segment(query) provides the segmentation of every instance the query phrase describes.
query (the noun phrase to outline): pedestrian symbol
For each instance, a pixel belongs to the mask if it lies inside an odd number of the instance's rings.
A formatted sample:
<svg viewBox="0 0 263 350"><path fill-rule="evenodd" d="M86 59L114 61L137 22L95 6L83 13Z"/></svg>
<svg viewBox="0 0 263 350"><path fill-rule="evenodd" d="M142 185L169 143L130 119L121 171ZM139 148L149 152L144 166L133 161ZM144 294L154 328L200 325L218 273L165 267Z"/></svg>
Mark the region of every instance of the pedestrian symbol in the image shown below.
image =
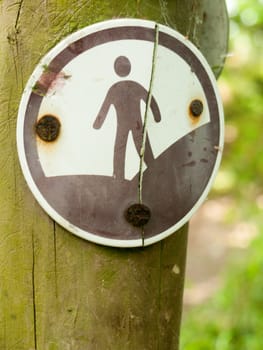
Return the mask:
<svg viewBox="0 0 263 350"><path fill-rule="evenodd" d="M142 133L143 127L140 106L141 99L147 104L148 91L142 86L136 82L128 80L124 80L116 83L109 90L96 119L93 126L96 129L100 129L107 115L110 106L113 105L116 111L117 117L117 130L114 151L114 176L119 179L124 179L125 159L125 154L129 131L131 131L136 149L139 156L142 144ZM128 58L124 56L120 56L115 61L114 67L116 74L122 77L128 76L131 70L131 64ZM157 103L153 97L151 103L151 108L156 122L160 122L161 118L160 111ZM147 136L146 145L146 155L144 159L147 164L153 161L153 155L148 137Z"/></svg>
<svg viewBox="0 0 263 350"><path fill-rule="evenodd" d="M212 72L202 55L190 42L175 31L165 26L142 20L122 19L99 23L72 34L49 52L35 69L26 87L20 104L17 131L18 152L23 172L29 186L39 203L54 220L74 234L96 243L120 247L132 247L152 244L170 235L187 222L206 197L220 163L223 135L223 112Z"/></svg>

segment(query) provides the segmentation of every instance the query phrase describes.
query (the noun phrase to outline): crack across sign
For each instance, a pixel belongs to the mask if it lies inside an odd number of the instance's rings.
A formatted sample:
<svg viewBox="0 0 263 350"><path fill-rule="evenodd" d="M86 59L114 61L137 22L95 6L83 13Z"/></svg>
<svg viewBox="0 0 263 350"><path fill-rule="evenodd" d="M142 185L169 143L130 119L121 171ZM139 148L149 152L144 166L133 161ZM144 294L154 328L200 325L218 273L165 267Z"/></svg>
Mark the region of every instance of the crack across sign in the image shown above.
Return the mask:
<svg viewBox="0 0 263 350"><path fill-rule="evenodd" d="M143 202L142 194L143 180L143 165L145 153L145 148L147 135L148 117L150 107L152 98L153 81L154 81L155 70L157 54L157 49L159 41L159 26L157 23L155 26L155 39L153 51L152 67L150 83L147 101L144 117L143 128L142 140L142 144L140 152L139 178L139 183L138 188L139 192L138 194L139 198L139 202L142 206ZM142 246L144 246L144 227L142 227Z"/></svg>

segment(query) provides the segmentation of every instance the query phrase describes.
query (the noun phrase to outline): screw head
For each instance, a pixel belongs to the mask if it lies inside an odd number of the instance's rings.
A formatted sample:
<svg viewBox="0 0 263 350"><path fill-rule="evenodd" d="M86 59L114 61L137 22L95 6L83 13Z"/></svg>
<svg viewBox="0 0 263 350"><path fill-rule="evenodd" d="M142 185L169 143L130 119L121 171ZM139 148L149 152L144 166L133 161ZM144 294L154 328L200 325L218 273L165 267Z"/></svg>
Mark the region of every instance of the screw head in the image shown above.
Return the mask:
<svg viewBox="0 0 263 350"><path fill-rule="evenodd" d="M61 125L59 121L55 116L49 115L45 115L36 123L35 130L38 136L44 141L48 142L52 142L56 140L59 135Z"/></svg>
<svg viewBox="0 0 263 350"><path fill-rule="evenodd" d="M125 212L125 217L128 222L132 225L136 227L142 227L146 225L150 219L151 217L151 212L149 208L145 205L137 203L130 206Z"/></svg>
<svg viewBox="0 0 263 350"><path fill-rule="evenodd" d="M200 117L201 113L202 115L203 109L203 105L202 101L201 101L197 99L196 99L192 101L190 105L190 112L193 117Z"/></svg>

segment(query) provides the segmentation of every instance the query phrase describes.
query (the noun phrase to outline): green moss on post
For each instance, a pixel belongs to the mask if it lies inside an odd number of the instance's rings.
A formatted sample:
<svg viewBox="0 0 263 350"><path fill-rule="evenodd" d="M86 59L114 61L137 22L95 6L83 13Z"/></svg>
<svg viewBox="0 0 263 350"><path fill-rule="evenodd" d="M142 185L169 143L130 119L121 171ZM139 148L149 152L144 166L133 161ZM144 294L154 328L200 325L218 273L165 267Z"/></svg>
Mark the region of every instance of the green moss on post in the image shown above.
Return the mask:
<svg viewBox="0 0 263 350"><path fill-rule="evenodd" d="M187 226L171 237L155 245L142 249L116 249L97 246L75 237L53 222L37 204L26 185L18 163L15 136L17 112L24 85L41 57L62 38L76 30L92 23L116 17L135 17L154 20L177 28L185 34L193 27L192 19L196 19L196 9L188 6L189 1L129 0L124 1L76 0L55 1L25 0L16 1L2 0L0 4L0 131L0 225L0 349L31 350L91 350L178 349L187 237ZM216 0L203 17L203 23L198 22L198 27L193 38L198 42L206 42L201 48L214 65L222 66L226 47L226 33L227 19L223 2ZM209 33L203 28L211 28L212 23L208 18L220 10L221 16ZM195 2L203 6L207 0ZM219 49L215 41L222 43Z"/></svg>

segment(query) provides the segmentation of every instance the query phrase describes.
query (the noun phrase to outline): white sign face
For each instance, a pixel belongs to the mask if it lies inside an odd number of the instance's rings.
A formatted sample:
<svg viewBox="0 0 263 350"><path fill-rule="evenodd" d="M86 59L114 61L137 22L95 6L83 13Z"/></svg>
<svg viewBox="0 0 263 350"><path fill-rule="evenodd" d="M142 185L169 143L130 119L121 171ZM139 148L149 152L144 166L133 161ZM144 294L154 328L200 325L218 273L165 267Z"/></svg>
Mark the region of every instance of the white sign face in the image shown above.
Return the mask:
<svg viewBox="0 0 263 350"><path fill-rule="evenodd" d="M66 38L44 57L33 73L24 91L19 110L17 133L19 156L24 175L31 190L40 204L51 217L74 234L96 243L120 247L133 247L151 244L165 238L186 223L206 197L219 165L223 143L223 111L213 75L201 53L185 38L172 29L149 21L123 19L102 22L83 29Z"/></svg>

